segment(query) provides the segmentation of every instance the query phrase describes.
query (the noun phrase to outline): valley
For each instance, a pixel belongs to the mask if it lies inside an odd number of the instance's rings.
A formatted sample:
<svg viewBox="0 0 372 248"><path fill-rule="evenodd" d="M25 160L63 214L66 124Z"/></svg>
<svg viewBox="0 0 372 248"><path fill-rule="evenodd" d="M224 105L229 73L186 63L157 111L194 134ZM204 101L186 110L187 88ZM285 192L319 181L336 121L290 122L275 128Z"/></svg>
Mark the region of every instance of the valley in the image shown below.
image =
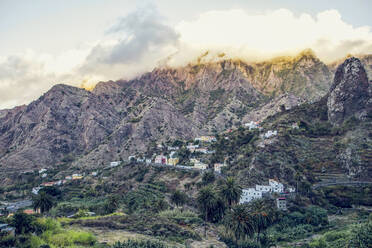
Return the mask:
<svg viewBox="0 0 372 248"><path fill-rule="evenodd" d="M0 117L0 154L2 215L0 222L10 226L15 234L27 236L23 245L38 248L45 244L51 247L316 247L346 247L352 242L360 242L359 237L370 238L365 230L371 230L372 122L372 88L363 59L350 58L337 67L333 81L331 77L333 69L323 63L310 51L305 51L294 57L277 59L252 65L238 60L225 60L213 63L204 62L201 56L197 65L191 64L182 68L160 68L130 81L101 82L91 91L64 85L57 85L29 105L2 111ZM240 204L242 193L254 188L260 196ZM33 206L24 206L18 211L7 208L12 202L31 200ZM9 234L0 240L2 246L21 241ZM21 229L12 221L17 218L29 220L27 228ZM274 190L272 183L282 186L280 190ZM256 186L269 187L263 191ZM283 208L278 202L285 202Z"/></svg>

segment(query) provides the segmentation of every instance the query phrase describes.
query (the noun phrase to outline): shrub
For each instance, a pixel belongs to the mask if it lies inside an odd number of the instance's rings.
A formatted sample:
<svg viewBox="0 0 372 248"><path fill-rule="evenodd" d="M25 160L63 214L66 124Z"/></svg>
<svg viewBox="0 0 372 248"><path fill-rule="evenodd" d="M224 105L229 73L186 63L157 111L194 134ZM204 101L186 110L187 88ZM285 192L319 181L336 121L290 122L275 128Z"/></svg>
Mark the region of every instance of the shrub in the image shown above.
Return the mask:
<svg viewBox="0 0 372 248"><path fill-rule="evenodd" d="M0 247L14 247L15 245L16 240L14 236L10 235L6 235L8 236L1 237L0 240Z"/></svg>

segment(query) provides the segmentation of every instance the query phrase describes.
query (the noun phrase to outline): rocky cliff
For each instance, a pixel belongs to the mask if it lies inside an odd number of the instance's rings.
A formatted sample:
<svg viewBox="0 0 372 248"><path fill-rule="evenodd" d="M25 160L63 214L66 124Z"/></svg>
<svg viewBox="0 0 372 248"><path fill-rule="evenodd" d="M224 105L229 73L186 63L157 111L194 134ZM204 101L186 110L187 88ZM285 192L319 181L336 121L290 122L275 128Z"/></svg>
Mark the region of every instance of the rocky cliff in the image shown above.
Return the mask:
<svg viewBox="0 0 372 248"><path fill-rule="evenodd" d="M308 50L294 57L283 57L260 63L249 63L238 60L223 60L216 62L199 61L180 68L160 68L129 81L101 82L91 92L86 90L64 85L57 85L31 104L0 112L0 171L5 172L30 170L43 167L54 167L60 164L95 167L104 166L110 161L126 158L128 155L146 151L149 146L166 140L191 139L197 135L218 133L232 127L238 127L244 122L252 120L260 121L280 111L283 104L288 110L304 102L314 101L327 93L332 77L328 68Z"/></svg>
<svg viewBox="0 0 372 248"><path fill-rule="evenodd" d="M333 84L330 89L327 103L328 109L328 119L334 124L339 125L347 119L353 116L359 119L367 118L366 117L370 111L371 99L371 88L367 76L367 74L360 60L353 57L348 59L342 64L338 68L335 75Z"/></svg>

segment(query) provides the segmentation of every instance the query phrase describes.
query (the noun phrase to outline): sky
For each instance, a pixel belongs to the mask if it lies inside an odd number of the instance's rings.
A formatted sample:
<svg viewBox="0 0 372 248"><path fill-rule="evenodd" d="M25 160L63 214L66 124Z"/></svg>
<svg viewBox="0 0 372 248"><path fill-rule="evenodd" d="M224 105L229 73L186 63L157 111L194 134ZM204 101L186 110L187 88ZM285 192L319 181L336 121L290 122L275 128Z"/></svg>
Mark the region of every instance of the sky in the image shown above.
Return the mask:
<svg viewBox="0 0 372 248"><path fill-rule="evenodd" d="M182 66L208 50L215 53L224 52L230 57L240 57L247 60L262 60L281 55L293 55L307 48L311 48L319 58L327 63L344 57L348 54L372 53L372 18L369 12L372 8L372 0L315 0L309 1L287 0L209 0L187 1L163 0L67 0L61 1L39 0L0 0L0 109L9 108L35 100L54 85L60 83L88 88L101 81L133 78L158 66Z"/></svg>

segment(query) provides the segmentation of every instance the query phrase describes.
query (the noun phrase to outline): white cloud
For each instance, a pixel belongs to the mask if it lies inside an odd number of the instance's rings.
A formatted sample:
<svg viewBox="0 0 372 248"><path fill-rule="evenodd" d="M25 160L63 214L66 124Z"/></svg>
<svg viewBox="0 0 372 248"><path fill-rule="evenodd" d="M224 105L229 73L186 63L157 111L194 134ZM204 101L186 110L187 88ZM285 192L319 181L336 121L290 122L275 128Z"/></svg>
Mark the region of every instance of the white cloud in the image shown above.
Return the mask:
<svg viewBox="0 0 372 248"><path fill-rule="evenodd" d="M175 66L182 65L189 62L207 50L212 51L210 55L225 51L230 57L239 57L249 60L259 60L283 54L294 54L306 48L312 48L321 59L327 62L341 58L348 54L372 53L372 33L370 27L355 27L343 21L340 14L335 10L324 11L314 16L304 13L298 16L286 8L259 14L250 14L241 9L205 12L195 19L181 22L173 27L167 24L166 20L159 14L154 6L146 6L118 20L116 24L110 27L100 40L87 43L82 47L62 52L56 55L38 53L28 50L21 54L0 58L0 109L30 102L38 97L56 83L65 83L77 86L83 85L88 86L102 80L114 80L122 78L128 79L164 63Z"/></svg>
<svg viewBox="0 0 372 248"><path fill-rule="evenodd" d="M177 25L176 29L181 35L180 41L196 49L209 49L224 50L235 56L243 56L249 59L254 58L265 58L285 54L292 54L307 48L312 48L320 58L326 61L331 61L344 56L349 53L368 53L372 52L371 48L372 42L372 32L369 26L355 28L342 20L341 16L337 10L330 10L319 13L315 18L305 13L297 16L289 10L285 9L281 9L260 14L251 15L240 9L235 10L221 11L210 11L202 14L195 20L182 22Z"/></svg>

